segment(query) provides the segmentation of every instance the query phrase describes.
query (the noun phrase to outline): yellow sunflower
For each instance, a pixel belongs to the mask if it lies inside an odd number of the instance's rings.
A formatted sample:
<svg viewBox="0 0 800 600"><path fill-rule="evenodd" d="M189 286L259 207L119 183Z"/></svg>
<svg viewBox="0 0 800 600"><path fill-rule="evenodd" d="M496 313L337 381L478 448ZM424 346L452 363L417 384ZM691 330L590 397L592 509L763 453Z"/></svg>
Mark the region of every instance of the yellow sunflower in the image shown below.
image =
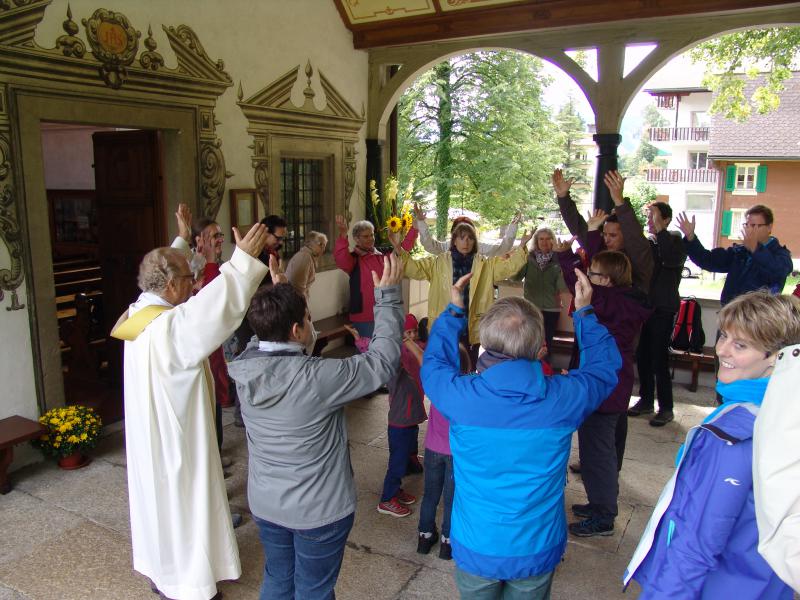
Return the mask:
<svg viewBox="0 0 800 600"><path fill-rule="evenodd" d="M399 217L393 216L386 220L386 225L390 232L396 233L402 230L403 224L402 220Z"/></svg>
<svg viewBox="0 0 800 600"><path fill-rule="evenodd" d="M402 215L402 218L405 230L407 230L411 228L413 224L413 219L412 215L408 212L407 212Z"/></svg>

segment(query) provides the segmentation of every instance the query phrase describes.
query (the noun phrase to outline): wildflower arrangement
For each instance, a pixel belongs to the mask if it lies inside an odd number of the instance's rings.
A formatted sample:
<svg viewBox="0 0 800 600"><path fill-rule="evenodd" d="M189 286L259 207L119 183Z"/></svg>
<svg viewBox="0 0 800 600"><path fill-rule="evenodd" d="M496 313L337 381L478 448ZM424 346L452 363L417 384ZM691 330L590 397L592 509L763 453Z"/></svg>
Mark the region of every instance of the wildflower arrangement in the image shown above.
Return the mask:
<svg viewBox="0 0 800 600"><path fill-rule="evenodd" d="M39 422L49 428L48 433L33 441L33 445L41 450L45 455L57 458L61 458L93 448L97 443L102 425L100 418L93 409L83 406L68 406L49 410L39 418Z"/></svg>
<svg viewBox="0 0 800 600"><path fill-rule="evenodd" d="M378 192L375 180L370 180L370 196L373 207L373 213L378 221L384 221L385 229L392 233L407 233L413 223L413 218L410 211L413 192L413 180L409 182L402 195L398 199L399 187L398 180L393 176L389 176L384 187L383 204Z"/></svg>

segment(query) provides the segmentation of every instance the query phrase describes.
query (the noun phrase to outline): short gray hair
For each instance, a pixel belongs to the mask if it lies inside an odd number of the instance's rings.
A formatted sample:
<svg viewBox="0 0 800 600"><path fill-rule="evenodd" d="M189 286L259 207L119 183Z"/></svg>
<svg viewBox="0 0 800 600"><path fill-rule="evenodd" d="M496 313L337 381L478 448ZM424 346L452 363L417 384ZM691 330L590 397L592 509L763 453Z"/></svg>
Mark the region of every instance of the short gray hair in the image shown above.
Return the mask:
<svg viewBox="0 0 800 600"><path fill-rule="evenodd" d="M139 272L137 280L138 286L143 292L150 292L161 296L166 289L168 282L176 276L181 274L181 266L188 263L185 256L180 250L168 247L161 247L150 251L143 258L139 268Z"/></svg>
<svg viewBox="0 0 800 600"><path fill-rule="evenodd" d="M305 237L305 243L308 244L313 243L328 244L328 237L323 233L315 231L310 231Z"/></svg>
<svg viewBox="0 0 800 600"><path fill-rule="evenodd" d="M484 349L504 354L513 358L523 358L535 360L544 340L544 322L542 312L533 304L522 297L507 297L499 300L484 314L480 322L480 342Z"/></svg>
<svg viewBox="0 0 800 600"><path fill-rule="evenodd" d="M361 220L353 224L351 231L353 238L357 237L362 231L368 229L372 232L374 232L374 225L369 221L365 220Z"/></svg>

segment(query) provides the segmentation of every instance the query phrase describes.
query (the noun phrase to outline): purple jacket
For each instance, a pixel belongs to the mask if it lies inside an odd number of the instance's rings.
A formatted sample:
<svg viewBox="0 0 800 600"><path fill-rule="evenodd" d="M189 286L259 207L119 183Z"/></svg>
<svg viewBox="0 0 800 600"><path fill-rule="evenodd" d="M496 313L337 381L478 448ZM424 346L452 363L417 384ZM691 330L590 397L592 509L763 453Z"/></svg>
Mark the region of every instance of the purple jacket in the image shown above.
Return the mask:
<svg viewBox="0 0 800 600"><path fill-rule="evenodd" d="M726 402L700 426L690 430L675 474L665 488L624 577L626 584L633 577L643 588L640 600L668 598L693 599L792 600L792 590L780 580L757 551L758 533L755 514L752 469L753 444L752 440L756 406L750 403Z"/></svg>
<svg viewBox="0 0 800 600"><path fill-rule="evenodd" d="M593 292L591 303L599 322L605 326L613 336L622 359L622 366L618 374L618 384L596 411L602 413L621 413L627 411L632 391L634 380L635 349L642 325L649 318L653 311L647 304L647 296L641 291L631 287L607 287L592 285ZM574 297L576 279L574 268L582 266L579 257L572 251L556 253L568 288Z"/></svg>

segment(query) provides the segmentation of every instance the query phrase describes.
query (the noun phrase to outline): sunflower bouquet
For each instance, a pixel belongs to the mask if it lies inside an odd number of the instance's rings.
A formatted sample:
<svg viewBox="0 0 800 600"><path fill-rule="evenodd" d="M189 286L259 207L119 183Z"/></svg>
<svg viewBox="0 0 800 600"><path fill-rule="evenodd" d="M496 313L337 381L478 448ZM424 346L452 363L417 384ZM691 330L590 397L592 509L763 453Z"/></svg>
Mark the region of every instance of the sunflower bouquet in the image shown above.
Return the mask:
<svg viewBox="0 0 800 600"><path fill-rule="evenodd" d="M408 185L403 193L399 196L399 183L395 176L389 176L384 187L383 200L379 196L375 180L370 180L370 196L373 207L373 214L376 215L376 221L384 223L383 232L406 234L412 226L413 220L411 213L411 200L413 196L413 179Z"/></svg>
<svg viewBox="0 0 800 600"><path fill-rule="evenodd" d="M39 418L39 422L49 429L48 433L33 441L33 445L41 450L45 455L57 458L61 458L93 448L96 444L100 434L102 423L100 418L93 409L83 406L68 406L49 410Z"/></svg>

